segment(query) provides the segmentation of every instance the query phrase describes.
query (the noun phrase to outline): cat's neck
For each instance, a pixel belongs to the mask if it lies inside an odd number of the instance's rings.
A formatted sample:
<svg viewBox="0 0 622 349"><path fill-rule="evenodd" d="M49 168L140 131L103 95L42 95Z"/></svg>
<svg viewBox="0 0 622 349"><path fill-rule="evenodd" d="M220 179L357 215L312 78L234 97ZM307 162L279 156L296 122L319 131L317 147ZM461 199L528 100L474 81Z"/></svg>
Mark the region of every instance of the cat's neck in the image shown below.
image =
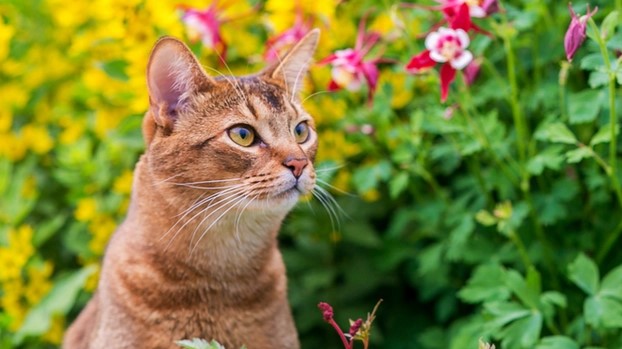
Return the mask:
<svg viewBox="0 0 622 349"><path fill-rule="evenodd" d="M208 211L194 218L194 213L184 217L184 212L197 198L181 197L171 194L174 189L161 183L149 170L148 157L143 155L136 167L132 198L127 218L123 225L132 244L139 244L147 248L150 253L171 256L185 260L195 268L206 273L228 275L233 277L237 273L253 272L263 259L269 258L269 254L276 250L276 237L281 224L287 212L266 210L239 210L233 209L228 212L219 212L210 216Z"/></svg>

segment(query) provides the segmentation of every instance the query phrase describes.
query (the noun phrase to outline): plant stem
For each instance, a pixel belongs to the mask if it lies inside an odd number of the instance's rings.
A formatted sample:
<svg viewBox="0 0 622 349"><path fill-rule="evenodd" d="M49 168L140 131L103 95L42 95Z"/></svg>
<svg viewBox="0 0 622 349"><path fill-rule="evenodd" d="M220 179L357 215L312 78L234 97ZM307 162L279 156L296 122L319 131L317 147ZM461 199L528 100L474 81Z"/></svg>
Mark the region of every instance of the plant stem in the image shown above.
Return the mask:
<svg viewBox="0 0 622 349"><path fill-rule="evenodd" d="M351 347L346 338L343 332L336 322L331 318L328 322L336 331L339 335L341 339L345 349L351 349Z"/></svg>
<svg viewBox="0 0 622 349"><path fill-rule="evenodd" d="M610 233L598 252L596 259L599 264L602 262L616 242L622 232L622 220L611 233Z"/></svg>
<svg viewBox="0 0 622 349"><path fill-rule="evenodd" d="M520 256L522 260L526 270L534 266L530 259L524 244L518 234L513 230L512 229L509 233L509 237L511 240L516 246Z"/></svg>
<svg viewBox="0 0 622 349"><path fill-rule="evenodd" d="M614 192L621 207L622 207L622 189L618 178L617 161L617 140L616 133L617 119L615 98L616 96L616 74L613 70L606 45L594 20L589 18L589 23L601 52L604 62L608 77L609 111L610 140L609 145L609 170L607 174L610 178ZM607 254L622 232L619 224L618 227L610 234L598 253L598 259L602 260ZM616 9L621 8L620 0L616 0Z"/></svg>

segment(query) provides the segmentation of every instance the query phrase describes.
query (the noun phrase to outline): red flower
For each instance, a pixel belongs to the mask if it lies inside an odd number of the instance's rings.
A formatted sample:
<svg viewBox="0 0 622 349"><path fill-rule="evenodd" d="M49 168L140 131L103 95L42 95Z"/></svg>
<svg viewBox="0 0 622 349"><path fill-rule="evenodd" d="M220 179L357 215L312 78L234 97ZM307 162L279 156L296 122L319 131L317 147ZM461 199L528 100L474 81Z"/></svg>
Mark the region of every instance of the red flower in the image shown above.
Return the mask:
<svg viewBox="0 0 622 349"><path fill-rule="evenodd" d="M364 58L380 39L380 35L376 33L365 33L364 28L364 19L360 23L355 47L336 51L318 63L325 64L331 63L332 67L332 78L327 88L332 91L344 88L350 91L358 91L365 82L368 86L368 101L372 100L378 82L379 72L377 65L382 62L382 58L366 59Z"/></svg>
<svg viewBox="0 0 622 349"><path fill-rule="evenodd" d="M586 36L586 24L589 18L593 16L598 10L597 6L591 13L590 10L589 5L587 5L587 11L586 15L579 17L574 11L570 3L569 2L568 7L571 14L571 21L564 38L564 45L566 54L568 61L571 61L579 48L585 40Z"/></svg>

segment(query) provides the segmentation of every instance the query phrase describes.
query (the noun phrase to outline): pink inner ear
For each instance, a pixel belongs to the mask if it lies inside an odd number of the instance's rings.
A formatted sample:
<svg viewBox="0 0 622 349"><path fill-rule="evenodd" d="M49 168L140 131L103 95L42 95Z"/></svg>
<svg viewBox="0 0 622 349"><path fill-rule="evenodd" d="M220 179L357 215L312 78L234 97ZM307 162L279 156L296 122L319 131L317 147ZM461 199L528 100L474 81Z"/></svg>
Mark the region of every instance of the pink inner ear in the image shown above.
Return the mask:
<svg viewBox="0 0 622 349"><path fill-rule="evenodd" d="M177 71L180 67L175 65L179 64L180 54L172 45L165 45L158 50L153 55L148 74L149 78L149 86L152 102L158 105L166 103L169 114L173 115L182 97L183 92L181 88L184 84L177 79L183 78L181 72ZM190 67L183 67L186 69L190 69Z"/></svg>

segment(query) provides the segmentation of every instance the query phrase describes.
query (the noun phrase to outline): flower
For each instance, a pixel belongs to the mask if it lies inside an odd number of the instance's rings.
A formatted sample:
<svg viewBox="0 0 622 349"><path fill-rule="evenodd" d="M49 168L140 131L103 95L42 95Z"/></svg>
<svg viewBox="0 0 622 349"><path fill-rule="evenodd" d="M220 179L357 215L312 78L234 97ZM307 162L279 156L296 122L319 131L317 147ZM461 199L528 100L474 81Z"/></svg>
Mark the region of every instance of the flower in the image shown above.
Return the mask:
<svg viewBox="0 0 622 349"><path fill-rule="evenodd" d="M265 54L265 59L270 62L277 60L279 58L279 54L299 41L310 31L311 21L302 19L302 15L298 15L294 24L294 25L285 31L267 41L267 48Z"/></svg>
<svg viewBox="0 0 622 349"><path fill-rule="evenodd" d="M355 336L356 335L363 324L363 320L360 318L353 322L352 322L351 326L349 330L349 334L351 338Z"/></svg>
<svg viewBox="0 0 622 349"><path fill-rule="evenodd" d="M568 61L571 62L574 56L579 48L585 40L586 36L586 24L590 17L592 17L598 10L597 6L591 13L588 3L587 8L587 14L580 17L575 13L570 3L568 5L571 16L571 21L565 35L564 42L564 47Z"/></svg>
<svg viewBox="0 0 622 349"><path fill-rule="evenodd" d="M350 91L358 91L365 82L368 86L368 101L372 100L378 82L379 72L377 65L383 61L382 58L377 58L366 60L365 57L378 41L381 36L376 32L366 33L364 29L365 19L360 21L355 47L336 51L332 54L319 62L321 64L332 64L332 69L331 74L332 78L327 89L334 91L344 88Z"/></svg>
<svg viewBox="0 0 622 349"><path fill-rule="evenodd" d="M469 13L470 17L479 18L486 17L491 14L498 11L498 4L497 0L435 0L441 4L441 9L445 15L449 18L453 18L459 11L460 7L464 5L468 6Z"/></svg>
<svg viewBox="0 0 622 349"><path fill-rule="evenodd" d="M182 17L182 20L186 26L190 40L195 42L199 40L207 47L213 49L225 60L227 47L220 32L220 26L222 22L222 18L220 18L220 14L215 2L214 1L206 10L201 10L190 8L186 9Z"/></svg>
<svg viewBox="0 0 622 349"><path fill-rule="evenodd" d="M467 85L472 85L479 74L481 66L481 60L473 60L464 68L463 72Z"/></svg>
<svg viewBox="0 0 622 349"><path fill-rule="evenodd" d="M318 308L322 311L323 317L324 320L328 322L332 320L334 315L332 307L327 303L323 302L321 302L318 304Z"/></svg>
<svg viewBox="0 0 622 349"><path fill-rule="evenodd" d="M445 101L447 97L449 85L455 78L456 71L465 68L472 61L473 57L472 53L466 49L470 42L469 38L465 30L461 28L448 28L442 27L436 31L427 35L425 42L426 50L415 56L410 60L406 67L407 71L414 73L419 73L428 69L436 65L436 63L442 63L440 72L441 82L441 101Z"/></svg>

